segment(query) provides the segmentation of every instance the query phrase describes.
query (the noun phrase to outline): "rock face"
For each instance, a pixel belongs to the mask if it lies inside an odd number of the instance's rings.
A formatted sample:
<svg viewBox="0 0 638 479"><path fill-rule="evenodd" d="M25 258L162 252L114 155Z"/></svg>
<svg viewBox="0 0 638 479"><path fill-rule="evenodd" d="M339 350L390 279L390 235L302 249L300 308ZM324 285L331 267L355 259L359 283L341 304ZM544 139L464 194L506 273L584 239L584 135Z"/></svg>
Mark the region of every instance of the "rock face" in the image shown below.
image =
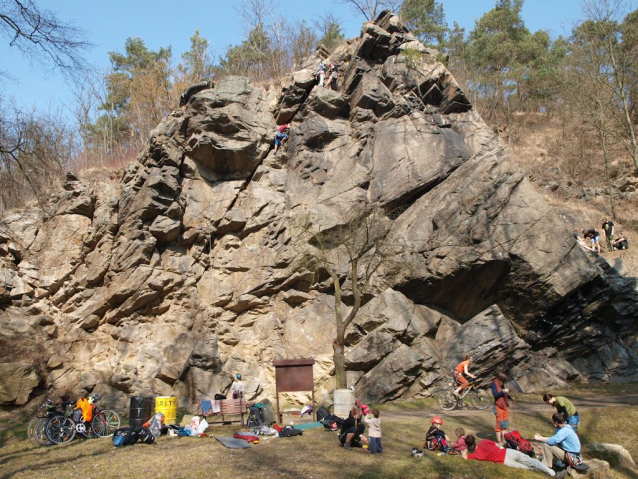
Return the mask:
<svg viewBox="0 0 638 479"><path fill-rule="evenodd" d="M164 119L153 132L146 148L123 174L119 185L93 184L70 175L61 193L52 199L46 214L35 208L4 217L0 231L0 339L3 345L19 342L22 353L2 347L1 404L21 404L42 389L83 393L95 390L124 405L129 395L177 395L182 405L228 390L234 374L241 371L248 397L274 397L274 359L315 357L316 388L322 401L334 386L332 356L335 300L327 276L307 270L300 260L311 248L297 219L307 218L306 227L345 225L355 220L342 215L344 205L374 205L388 212L388 240L404 246L395 255L399 273L380 268L347 335L346 363L349 381L363 400L378 401L430 395L466 352L474 355L480 376L487 382L497 370L509 371L512 384L525 391L565 385L567 381L628 381L638 379L635 329L638 306L635 280L621 277L602 260L591 259L580 249L555 212L541 198L473 108L434 50L425 47L387 11L365 27L361 37L336 50L330 57L340 68L339 89L333 92L314 85L315 58L310 58L282 89L277 100L243 78L225 78L185 99L185 105ZM277 123L294 121L288 149L275 157L271 138ZM340 271L347 292L345 261ZM344 308L353 303L346 292Z"/></svg>

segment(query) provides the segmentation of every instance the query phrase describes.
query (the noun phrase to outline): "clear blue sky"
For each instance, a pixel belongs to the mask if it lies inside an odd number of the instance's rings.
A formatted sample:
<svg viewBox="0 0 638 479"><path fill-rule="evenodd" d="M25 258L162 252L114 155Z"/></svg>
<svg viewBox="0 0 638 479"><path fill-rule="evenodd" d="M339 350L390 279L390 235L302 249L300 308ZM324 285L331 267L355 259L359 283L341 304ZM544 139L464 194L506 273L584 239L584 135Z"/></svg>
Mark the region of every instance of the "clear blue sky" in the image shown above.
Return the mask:
<svg viewBox="0 0 638 479"><path fill-rule="evenodd" d="M182 53L189 49L191 37L197 28L208 41L216 57L222 54L228 45L240 43L247 31L235 9L240 0L200 0L196 2L121 0L35 0L39 7L57 12L61 20L72 22L86 31L88 40L96 46L85 56L91 63L103 70L109 68L108 51L124 51L125 40L129 37L140 37L150 50L171 46L174 62L178 62ZM8 70L16 81L0 81L0 89L5 97L14 97L19 105L44 109L70 103L72 99L69 87L57 73L46 76L37 65L31 66L16 49L11 49L4 37L0 37L0 70ZM548 30L555 35L568 32L581 15L579 0L526 0L523 11L524 22L531 31ZM279 14L286 15L289 20L305 19L311 21L330 11L342 21L347 37L358 36L364 17L356 15L350 7L333 0L277 0L276 4ZM496 0L442 0L449 25L455 21L470 31L475 21L494 6Z"/></svg>

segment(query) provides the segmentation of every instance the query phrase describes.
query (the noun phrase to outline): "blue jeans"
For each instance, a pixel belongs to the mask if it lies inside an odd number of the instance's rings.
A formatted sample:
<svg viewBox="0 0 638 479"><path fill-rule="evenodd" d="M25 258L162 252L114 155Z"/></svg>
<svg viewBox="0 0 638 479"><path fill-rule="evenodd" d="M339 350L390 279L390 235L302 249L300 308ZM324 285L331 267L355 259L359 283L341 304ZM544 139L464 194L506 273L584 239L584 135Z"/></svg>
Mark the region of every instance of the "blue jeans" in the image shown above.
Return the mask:
<svg viewBox="0 0 638 479"><path fill-rule="evenodd" d="M565 422L569 425L576 431L579 423L579 415L577 414L575 415L566 417Z"/></svg>
<svg viewBox="0 0 638 479"><path fill-rule="evenodd" d="M382 453L383 449L381 441L381 437L369 437L369 449L371 454Z"/></svg>

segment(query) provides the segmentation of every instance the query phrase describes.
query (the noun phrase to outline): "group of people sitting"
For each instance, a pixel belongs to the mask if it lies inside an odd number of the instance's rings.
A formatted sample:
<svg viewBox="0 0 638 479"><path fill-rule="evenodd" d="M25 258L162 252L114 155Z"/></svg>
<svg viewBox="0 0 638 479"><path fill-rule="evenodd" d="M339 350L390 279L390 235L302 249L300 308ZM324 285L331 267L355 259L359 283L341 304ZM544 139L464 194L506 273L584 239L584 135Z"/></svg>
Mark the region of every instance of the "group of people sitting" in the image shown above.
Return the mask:
<svg viewBox="0 0 638 479"><path fill-rule="evenodd" d="M571 474L571 470L582 468L581 445L577 433L580 417L575 407L567 398L546 393L542 397L546 403L556 408L557 412L551 418L556 429L554 436L546 437L536 433L534 438L540 445L542 460L534 458L533 448L529 442L525 441L529 447L526 454L524 447L514 448L507 448L507 442L512 440L509 430L509 401L514 399L506 385L506 374L498 373L491 384L491 390L494 398L493 411L495 418L496 441L485 439L479 441L475 435L466 435L463 428L456 428L456 440L453 444L442 428L444 420L439 416L432 417L431 425L426 434L423 448L443 454L461 454L463 459L496 462L515 468L540 471L552 477L562 478ZM356 405L341 427L340 440L341 445L348 449L355 447L369 447L369 451L374 454L382 452L381 439L381 424L378 410L374 410L367 417L363 415L361 407ZM454 370L454 378L460 386L455 392L458 396L469 384L464 376L475 378L468 370L473 358L468 354ZM363 434L365 430L364 422L370 426L369 441ZM412 455L422 455L423 452L415 448Z"/></svg>
<svg viewBox="0 0 638 479"><path fill-rule="evenodd" d="M613 222L603 217L601 226L603 238L607 247L607 251L624 250L628 249L628 238L620 231L616 236L615 226ZM573 235L584 249L601 254L600 233L594 228L582 230L582 239L577 229L573 231ZM586 244L588 240L590 245Z"/></svg>

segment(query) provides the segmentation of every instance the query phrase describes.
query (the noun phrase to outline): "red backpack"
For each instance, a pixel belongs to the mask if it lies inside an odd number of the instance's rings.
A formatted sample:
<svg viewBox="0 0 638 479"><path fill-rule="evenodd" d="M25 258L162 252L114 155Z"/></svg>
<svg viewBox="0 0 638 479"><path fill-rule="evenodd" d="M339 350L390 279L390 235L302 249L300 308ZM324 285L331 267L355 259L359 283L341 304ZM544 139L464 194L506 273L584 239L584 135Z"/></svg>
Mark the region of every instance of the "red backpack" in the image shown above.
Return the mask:
<svg viewBox="0 0 638 479"><path fill-rule="evenodd" d="M506 441L508 449L509 448L517 450L531 457L535 457L535 452L532 445L529 440L523 439L518 430L514 430L505 434L504 438Z"/></svg>

